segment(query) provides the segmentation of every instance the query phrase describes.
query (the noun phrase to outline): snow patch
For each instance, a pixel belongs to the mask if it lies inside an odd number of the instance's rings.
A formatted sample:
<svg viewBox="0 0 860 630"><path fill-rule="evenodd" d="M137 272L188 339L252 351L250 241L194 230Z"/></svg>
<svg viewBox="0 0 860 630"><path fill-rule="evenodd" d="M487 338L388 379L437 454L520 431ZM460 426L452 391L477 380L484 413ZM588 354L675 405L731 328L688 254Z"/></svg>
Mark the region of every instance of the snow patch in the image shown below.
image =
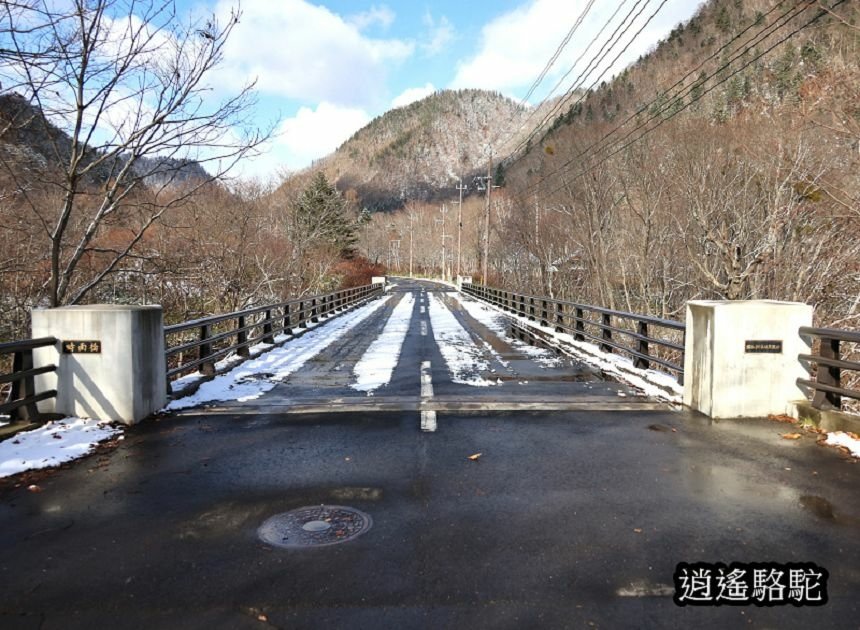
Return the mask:
<svg viewBox="0 0 860 630"><path fill-rule="evenodd" d="M844 432L840 431L828 433L825 443L832 446L839 446L847 448L853 457L860 458L860 440L859 440Z"/></svg>
<svg viewBox="0 0 860 630"><path fill-rule="evenodd" d="M496 385L496 382L487 380L480 376L480 372L489 370L489 364L479 346L474 343L470 335L444 303L433 294L428 294L429 313L434 337L451 374L453 382L474 386L485 386Z"/></svg>
<svg viewBox="0 0 860 630"><path fill-rule="evenodd" d="M19 433L12 437L0 442L0 477L5 477L29 470L54 467L89 454L93 451L98 443L121 434L122 430L102 421L72 417L50 422L34 430Z"/></svg>
<svg viewBox="0 0 860 630"><path fill-rule="evenodd" d="M277 385L281 381L300 368L309 360L346 334L384 305L391 296L385 296L329 322L323 327L316 328L286 344L245 362L229 371L203 383L195 393L170 402L163 411L179 410L218 401L248 401L257 399Z"/></svg>
<svg viewBox="0 0 860 630"><path fill-rule="evenodd" d="M471 316L496 334L501 339L513 346L520 352L536 362L542 367L546 368L557 367L562 363L561 359L549 350L532 346L517 339L508 336L505 316L488 305L471 300L465 300L461 294L456 294L456 298L467 312Z"/></svg>
<svg viewBox="0 0 860 630"><path fill-rule="evenodd" d="M656 370L636 368L631 359L602 351L598 345L577 340L570 334L558 332L553 328L543 326L520 315L505 313L493 305L485 305L504 316L515 320L524 326L540 331L552 337L562 351L574 358L599 369L650 397L676 404L683 403L683 388L673 376ZM460 296L461 300L464 304L475 298ZM482 307L486 304L481 302Z"/></svg>
<svg viewBox="0 0 860 630"><path fill-rule="evenodd" d="M374 340L354 367L353 372L357 380L351 387L359 391L365 391L369 395L378 388L389 383L400 356L413 314L415 301L413 292L404 295L392 312L381 334Z"/></svg>

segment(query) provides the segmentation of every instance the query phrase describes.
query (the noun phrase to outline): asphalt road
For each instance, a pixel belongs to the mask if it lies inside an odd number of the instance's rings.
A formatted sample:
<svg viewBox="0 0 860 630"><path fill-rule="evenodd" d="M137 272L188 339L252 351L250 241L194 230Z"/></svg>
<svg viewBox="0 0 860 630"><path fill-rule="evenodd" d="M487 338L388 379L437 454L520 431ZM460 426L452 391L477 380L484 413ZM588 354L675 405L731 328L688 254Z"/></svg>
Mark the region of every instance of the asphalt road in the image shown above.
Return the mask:
<svg viewBox="0 0 860 630"><path fill-rule="evenodd" d="M221 404L147 422L128 431L120 445L39 480L40 493L7 486L0 489L0 628L314 628L318 627L389 628L489 627L494 628L860 627L860 468L846 455L817 445L811 435L792 442L781 438L787 426L765 420L719 422L656 404L617 384L604 382L587 367L565 363L548 369L529 359L520 347L502 341L449 302L458 319L478 341L490 343L505 363L489 361L484 376L502 378L502 384L480 388L453 382L430 328L421 335L423 313L417 307L392 383L369 397L350 388L347 374L381 329L399 294L343 341L251 405ZM681 561L812 562L829 569L829 603L823 607L677 607L672 600L672 573ZM292 509L323 504L355 507L373 517L373 528L349 542L323 547L284 550L259 541L256 530L269 517ZM434 396L421 396L421 365L429 360ZM436 432L421 431L422 410L436 413ZM394 292L427 290L430 286L401 282Z"/></svg>

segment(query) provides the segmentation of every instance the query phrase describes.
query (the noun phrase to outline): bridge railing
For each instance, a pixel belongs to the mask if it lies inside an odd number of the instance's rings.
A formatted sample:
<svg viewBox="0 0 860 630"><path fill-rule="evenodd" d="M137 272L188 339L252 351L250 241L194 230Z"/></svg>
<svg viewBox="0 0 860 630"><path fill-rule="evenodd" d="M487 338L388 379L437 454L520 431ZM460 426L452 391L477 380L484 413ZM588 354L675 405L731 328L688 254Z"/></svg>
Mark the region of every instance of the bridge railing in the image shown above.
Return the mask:
<svg viewBox="0 0 860 630"><path fill-rule="evenodd" d="M58 396L56 390L37 392L34 383L34 376L56 371L56 365L51 365L34 368L33 357L33 349L55 345L58 341L52 337L43 338L17 341L0 344L0 357L7 359L10 354L12 358L11 371L0 374L0 385L5 395L0 398L0 415L8 415L12 421L33 421L40 417L36 403Z"/></svg>
<svg viewBox="0 0 860 630"><path fill-rule="evenodd" d="M307 328L308 324L349 308L382 292L382 284L373 284L336 291L322 295L311 296L193 320L164 327L168 381L184 373L198 371L205 375L214 375L216 361L234 352L241 357L248 357L253 346L260 343L275 343L275 335L291 333L294 328Z"/></svg>
<svg viewBox="0 0 860 630"><path fill-rule="evenodd" d="M858 382L856 377L860 376L860 362L845 360L844 344L857 344L855 348L860 348L860 332L828 328L801 327L799 331L802 336L806 336L818 341L818 354L800 354L798 358L807 365L815 364L814 379L797 379L797 384L813 391L812 404L815 408L825 410L841 410L844 397L860 401L860 390L845 387L844 372L854 373L854 382Z"/></svg>
<svg viewBox="0 0 860 630"><path fill-rule="evenodd" d="M679 383L683 384L683 363L685 324L681 322L540 296L535 296L474 284L462 284L463 292L544 326L569 334L577 341L591 341L598 345L602 351L609 353L618 351L631 357L636 368L649 369L654 365L677 375Z"/></svg>

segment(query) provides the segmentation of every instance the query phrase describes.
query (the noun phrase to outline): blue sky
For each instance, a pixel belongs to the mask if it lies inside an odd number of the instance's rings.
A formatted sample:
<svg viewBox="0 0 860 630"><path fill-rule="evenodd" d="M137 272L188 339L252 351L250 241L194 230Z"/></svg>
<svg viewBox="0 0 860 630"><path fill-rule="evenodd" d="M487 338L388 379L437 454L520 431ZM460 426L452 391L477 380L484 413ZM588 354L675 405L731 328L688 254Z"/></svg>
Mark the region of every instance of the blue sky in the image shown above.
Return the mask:
<svg viewBox="0 0 860 630"><path fill-rule="evenodd" d="M230 41L214 84L225 93L238 88L251 77L257 79L260 121L279 119L278 135L269 143L266 154L242 166L240 175L269 178L283 169L296 170L327 154L375 116L440 89L472 87L496 90L520 100L588 4L587 0L496 0L492 2L443 0L422 3L403 0L380 2L357 0L245 0L241 3L242 19ZM530 102L534 104L549 93L621 3L621 10L599 41L603 41L630 9L637 6L636 0L597 0ZM639 2L644 11L634 22L628 36L645 27L626 52L611 68L608 57L604 69L607 77L646 52L677 23L690 17L700 3L689 0L669 0L646 27L645 22L660 3L656 0L647 4ZM236 0L179 0L179 10L226 16ZM591 55L587 54L558 90L562 91L574 82Z"/></svg>

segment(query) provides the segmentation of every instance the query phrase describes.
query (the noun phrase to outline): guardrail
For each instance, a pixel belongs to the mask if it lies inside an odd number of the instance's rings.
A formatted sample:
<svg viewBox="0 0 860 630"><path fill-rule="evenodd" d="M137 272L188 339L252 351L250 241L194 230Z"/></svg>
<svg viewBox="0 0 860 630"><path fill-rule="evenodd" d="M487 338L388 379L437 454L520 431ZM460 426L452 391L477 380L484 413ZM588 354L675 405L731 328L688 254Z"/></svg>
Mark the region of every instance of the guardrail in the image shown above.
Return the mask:
<svg viewBox="0 0 860 630"><path fill-rule="evenodd" d="M37 403L57 396L57 390L35 392L34 376L56 371L56 365L45 366L38 368L33 367L33 349L55 345L57 341L53 336L35 339L9 342L0 344L0 356L12 354L12 365L11 372L0 374L0 386L7 386L9 391L0 407L0 414L9 415L12 421L31 421L39 419L40 415L37 408Z"/></svg>
<svg viewBox="0 0 860 630"><path fill-rule="evenodd" d="M816 364L815 380L798 378L797 385L813 389L812 404L816 409L841 409L843 397L860 400L860 390L850 389L843 387L843 371L860 372L860 362L850 361L842 359L841 344L846 343L860 344L860 332L828 328L800 327L799 335L821 340L818 354L801 354L797 357L802 361Z"/></svg>
<svg viewBox="0 0 860 630"><path fill-rule="evenodd" d="M323 295L312 296L194 320L164 327L168 382L177 375L196 369L205 375L213 375L215 371L215 362L233 352L243 357L248 357L252 346L259 343L274 343L275 336L281 333L290 334L293 328L306 328L309 322L317 322L322 318L352 307L382 292L383 284L373 284L341 290ZM186 360L188 354L192 355L191 360Z"/></svg>
<svg viewBox="0 0 860 630"><path fill-rule="evenodd" d="M475 284L463 284L462 291L477 298L538 323L572 335L576 341L594 341L605 352L611 353L618 350L632 357L637 368L648 369L654 364L677 374L679 383L683 384L683 363L685 324L681 322L572 302L537 296L533 296ZM654 328L669 332L669 338L653 336L652 332ZM636 345L625 345L617 336L623 336Z"/></svg>

